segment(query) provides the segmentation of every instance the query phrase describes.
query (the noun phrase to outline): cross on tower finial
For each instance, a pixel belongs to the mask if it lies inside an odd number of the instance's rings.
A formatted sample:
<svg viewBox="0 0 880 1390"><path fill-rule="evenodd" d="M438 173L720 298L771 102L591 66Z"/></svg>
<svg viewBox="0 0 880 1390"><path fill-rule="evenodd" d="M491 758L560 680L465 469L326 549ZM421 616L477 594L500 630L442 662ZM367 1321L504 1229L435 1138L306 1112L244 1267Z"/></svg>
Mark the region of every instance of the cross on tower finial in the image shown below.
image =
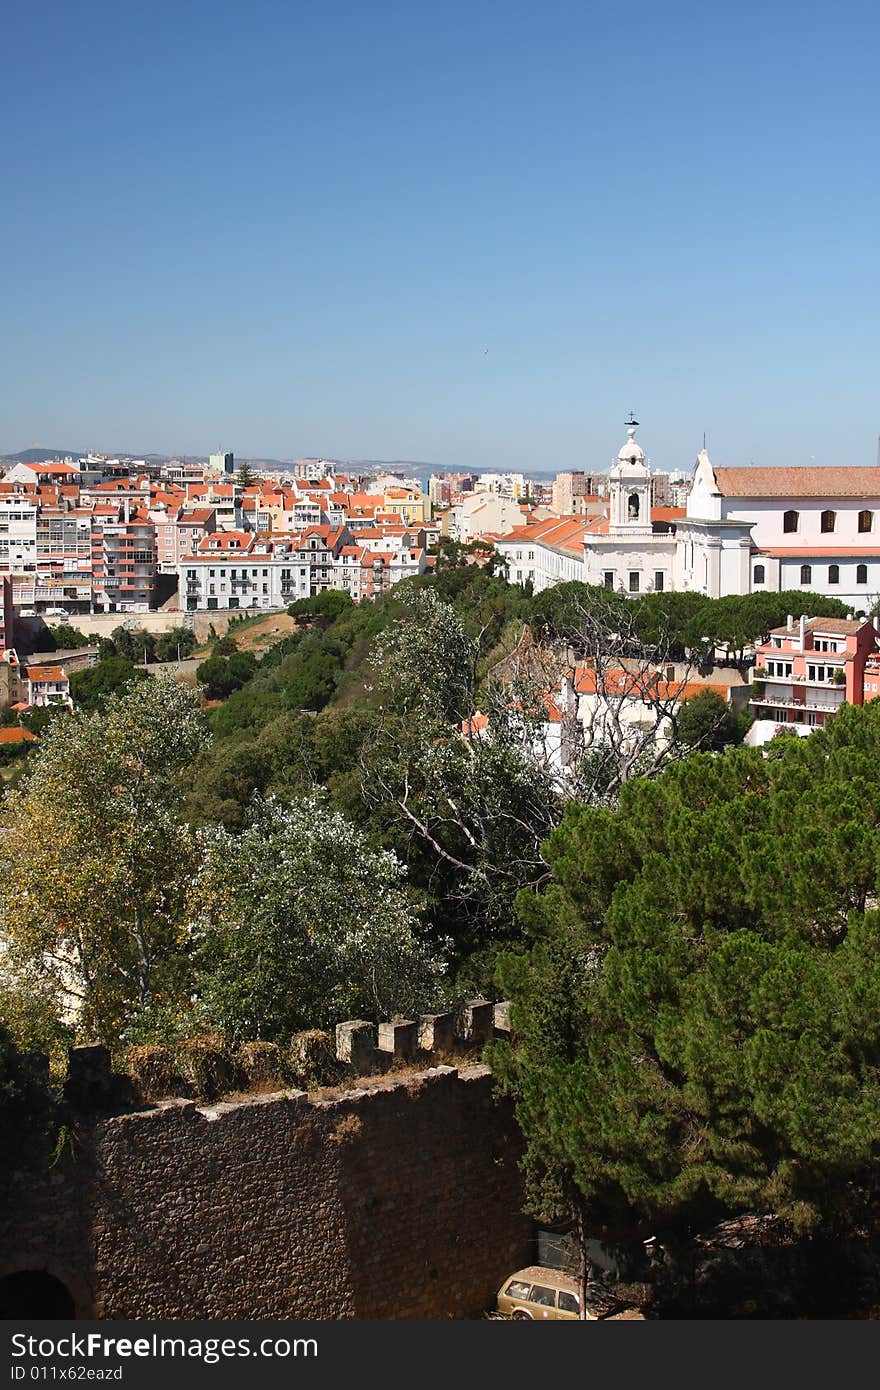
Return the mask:
<svg viewBox="0 0 880 1390"><path fill-rule="evenodd" d="M626 422L625 422L627 426L638 426L639 423L636 419L633 412L631 410L629 413L629 417Z"/></svg>

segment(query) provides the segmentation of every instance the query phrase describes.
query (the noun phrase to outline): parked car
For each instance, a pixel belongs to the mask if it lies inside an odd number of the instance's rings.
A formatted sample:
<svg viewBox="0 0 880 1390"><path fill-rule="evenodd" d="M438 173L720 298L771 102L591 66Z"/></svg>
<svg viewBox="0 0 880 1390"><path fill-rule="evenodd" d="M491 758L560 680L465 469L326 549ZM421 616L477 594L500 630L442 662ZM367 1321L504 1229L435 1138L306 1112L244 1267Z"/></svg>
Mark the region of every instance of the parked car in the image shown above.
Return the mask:
<svg viewBox="0 0 880 1390"><path fill-rule="evenodd" d="M60 607L52 607L45 610L45 616L50 617L55 617L68 620L70 616L69 612L65 609Z"/></svg>
<svg viewBox="0 0 880 1390"><path fill-rule="evenodd" d="M535 1265L527 1267L516 1272L504 1282L497 1298L497 1310L515 1320L577 1320L580 1315L580 1300L576 1279L560 1270ZM587 1309L587 1319L594 1317Z"/></svg>

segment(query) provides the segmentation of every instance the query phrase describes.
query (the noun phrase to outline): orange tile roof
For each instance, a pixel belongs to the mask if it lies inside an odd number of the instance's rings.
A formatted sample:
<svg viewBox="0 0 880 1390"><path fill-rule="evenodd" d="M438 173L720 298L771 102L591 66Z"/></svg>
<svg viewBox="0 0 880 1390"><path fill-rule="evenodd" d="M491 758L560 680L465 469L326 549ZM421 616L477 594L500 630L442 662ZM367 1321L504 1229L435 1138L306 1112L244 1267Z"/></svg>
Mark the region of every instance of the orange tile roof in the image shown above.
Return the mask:
<svg viewBox="0 0 880 1390"><path fill-rule="evenodd" d="M33 682L54 681L67 681L67 675L61 666L28 666L26 670L26 676L28 680Z"/></svg>
<svg viewBox="0 0 880 1390"><path fill-rule="evenodd" d="M574 685L577 692L583 694L601 693L612 697L648 700L679 701L687 699L705 690L711 690L727 699L729 694L728 686L702 681L668 681L655 671L631 671L622 669L609 669L598 674L592 666L577 664Z"/></svg>
<svg viewBox="0 0 880 1390"><path fill-rule="evenodd" d="M652 521L672 521L686 516L686 508L682 507L660 506L651 508L651 517Z"/></svg>
<svg viewBox="0 0 880 1390"><path fill-rule="evenodd" d="M210 533L202 538L199 544L199 552L228 550L243 554L249 552L254 542L255 537L252 532L234 531Z"/></svg>
<svg viewBox="0 0 880 1390"><path fill-rule="evenodd" d="M460 728L462 733L467 737L485 730L489 724L489 717L478 711L475 715L461 723Z"/></svg>
<svg viewBox="0 0 880 1390"><path fill-rule="evenodd" d="M809 617L805 625L806 630L813 632L827 633L846 635L854 635L866 625L872 626L870 619L859 619L815 618ZM790 631L786 625L771 629L771 635L795 636L799 635L799 619L795 618L794 629Z"/></svg>
<svg viewBox="0 0 880 1390"><path fill-rule="evenodd" d="M880 467L836 466L814 467L721 467L713 469L719 489L725 496L798 498L803 497L867 496L880 498Z"/></svg>
<svg viewBox="0 0 880 1390"><path fill-rule="evenodd" d="M13 744L33 741L37 741L36 736L30 731L20 727L7 727L5 728L0 728L0 744Z"/></svg>

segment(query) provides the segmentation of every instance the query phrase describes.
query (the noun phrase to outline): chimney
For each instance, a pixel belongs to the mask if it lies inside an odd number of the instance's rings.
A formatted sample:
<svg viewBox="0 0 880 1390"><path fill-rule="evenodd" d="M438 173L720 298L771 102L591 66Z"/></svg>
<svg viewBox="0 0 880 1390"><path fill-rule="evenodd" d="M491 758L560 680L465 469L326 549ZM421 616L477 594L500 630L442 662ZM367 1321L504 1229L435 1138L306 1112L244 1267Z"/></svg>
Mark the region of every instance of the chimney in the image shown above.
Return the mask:
<svg viewBox="0 0 880 1390"><path fill-rule="evenodd" d="M799 647L802 651L805 646L806 625L808 620L808 615L804 614L801 614L799 622Z"/></svg>
<svg viewBox="0 0 880 1390"><path fill-rule="evenodd" d="M791 634L794 630L794 616L790 614L787 617L787 631Z"/></svg>

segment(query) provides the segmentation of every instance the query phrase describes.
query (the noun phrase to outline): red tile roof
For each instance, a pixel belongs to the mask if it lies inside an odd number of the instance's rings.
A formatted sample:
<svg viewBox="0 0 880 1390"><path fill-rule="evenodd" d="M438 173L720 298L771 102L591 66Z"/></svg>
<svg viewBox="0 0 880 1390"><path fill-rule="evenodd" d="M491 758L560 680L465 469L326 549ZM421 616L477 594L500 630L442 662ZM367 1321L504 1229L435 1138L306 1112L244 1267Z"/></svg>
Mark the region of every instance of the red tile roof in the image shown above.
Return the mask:
<svg viewBox="0 0 880 1390"><path fill-rule="evenodd" d="M815 467L754 467L714 468L715 479L722 494L729 497L777 497L784 498L853 496L880 497L880 467L834 466Z"/></svg>
<svg viewBox="0 0 880 1390"><path fill-rule="evenodd" d="M37 741L35 735L30 731L20 727L8 727L4 728L0 728L0 744L11 744Z"/></svg>

